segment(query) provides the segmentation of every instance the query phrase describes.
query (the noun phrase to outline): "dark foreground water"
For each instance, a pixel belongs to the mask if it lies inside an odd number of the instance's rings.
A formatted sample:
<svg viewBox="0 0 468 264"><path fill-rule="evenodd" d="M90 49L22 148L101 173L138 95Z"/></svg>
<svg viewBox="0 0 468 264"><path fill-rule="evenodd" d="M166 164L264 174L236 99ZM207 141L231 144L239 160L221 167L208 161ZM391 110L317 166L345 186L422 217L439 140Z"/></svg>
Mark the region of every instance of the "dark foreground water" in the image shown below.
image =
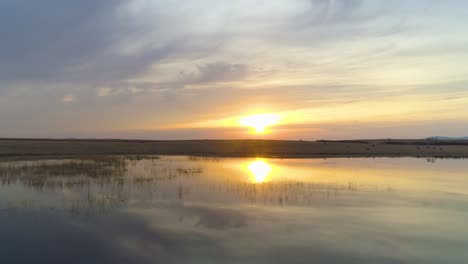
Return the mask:
<svg viewBox="0 0 468 264"><path fill-rule="evenodd" d="M468 160L399 159L222 159L179 157L103 157L78 160L52 160L0 162L0 263L330 263L461 263L468 263Z"/></svg>

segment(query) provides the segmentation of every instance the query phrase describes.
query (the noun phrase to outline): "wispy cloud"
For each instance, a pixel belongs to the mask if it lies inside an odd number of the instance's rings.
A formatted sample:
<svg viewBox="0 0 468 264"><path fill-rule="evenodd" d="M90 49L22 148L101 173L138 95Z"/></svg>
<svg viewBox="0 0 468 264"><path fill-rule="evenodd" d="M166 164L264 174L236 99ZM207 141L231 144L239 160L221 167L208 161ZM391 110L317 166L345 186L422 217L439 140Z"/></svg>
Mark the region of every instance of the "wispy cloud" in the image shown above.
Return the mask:
<svg viewBox="0 0 468 264"><path fill-rule="evenodd" d="M140 129L166 127L175 124L221 119L261 111L315 112L327 123L353 105L384 105L388 101L417 106L405 112L415 120L424 121L429 114L439 119L465 119L463 102L466 95L468 60L465 10L468 4L460 1L438 1L302 0L286 1L242 0L236 1L190 0L179 3L163 0L136 0L70 1L48 0L40 1L6 0L0 3L0 121L9 126L9 136L23 130L40 131L83 129L73 123L86 124L99 130ZM380 116L391 116L392 110L381 107L371 110L377 115L357 121L374 122ZM32 118L39 110L47 114L39 120ZM310 125L315 122L306 115L301 121ZM458 98L438 102L437 98Z"/></svg>

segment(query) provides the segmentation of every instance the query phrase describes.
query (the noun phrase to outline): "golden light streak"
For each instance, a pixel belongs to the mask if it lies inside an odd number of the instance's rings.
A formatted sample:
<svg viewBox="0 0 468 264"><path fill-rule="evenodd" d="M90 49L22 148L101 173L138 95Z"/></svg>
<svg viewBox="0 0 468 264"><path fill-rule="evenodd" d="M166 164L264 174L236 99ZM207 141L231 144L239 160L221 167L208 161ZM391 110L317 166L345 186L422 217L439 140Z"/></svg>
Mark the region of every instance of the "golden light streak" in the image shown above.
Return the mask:
<svg viewBox="0 0 468 264"><path fill-rule="evenodd" d="M272 168L265 161L261 160L257 160L255 161L250 163L247 168L253 176L253 179L255 183L261 183L266 181L268 177L268 175L272 172Z"/></svg>
<svg viewBox="0 0 468 264"><path fill-rule="evenodd" d="M280 116L276 114L257 114L259 115L254 115L248 116L241 118L239 122L241 125L250 127L254 128L255 133L265 133L266 131L266 127L276 124L280 121Z"/></svg>

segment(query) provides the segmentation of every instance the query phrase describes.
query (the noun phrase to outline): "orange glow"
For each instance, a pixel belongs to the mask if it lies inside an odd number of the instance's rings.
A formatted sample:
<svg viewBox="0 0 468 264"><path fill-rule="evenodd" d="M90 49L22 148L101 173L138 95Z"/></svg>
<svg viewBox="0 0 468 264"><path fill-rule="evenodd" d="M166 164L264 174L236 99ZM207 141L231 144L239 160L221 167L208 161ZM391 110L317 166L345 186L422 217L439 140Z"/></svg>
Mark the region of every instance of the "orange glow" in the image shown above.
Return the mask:
<svg viewBox="0 0 468 264"><path fill-rule="evenodd" d="M254 115L248 116L241 118L240 122L239 122L241 125L254 128L255 133L265 133L266 131L266 127L276 124L280 121L280 116L276 114L257 114L259 115Z"/></svg>
<svg viewBox="0 0 468 264"><path fill-rule="evenodd" d="M261 160L256 160L248 165L248 170L252 173L254 182L256 183L260 183L265 182L269 174L271 173L272 169L265 161Z"/></svg>

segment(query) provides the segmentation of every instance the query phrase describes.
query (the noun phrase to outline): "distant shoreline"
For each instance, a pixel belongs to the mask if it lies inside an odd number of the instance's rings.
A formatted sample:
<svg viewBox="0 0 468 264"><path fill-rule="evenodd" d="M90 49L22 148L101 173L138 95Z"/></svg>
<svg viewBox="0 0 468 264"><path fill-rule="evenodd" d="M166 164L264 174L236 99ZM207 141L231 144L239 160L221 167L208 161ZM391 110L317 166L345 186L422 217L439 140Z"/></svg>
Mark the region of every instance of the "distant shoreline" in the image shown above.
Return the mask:
<svg viewBox="0 0 468 264"><path fill-rule="evenodd" d="M62 156L71 157L95 155L172 155L218 157L259 157L282 158L349 158L376 157L408 157L431 158L468 158L468 140L446 140L384 139L373 140L307 141L277 140L137 140L115 139L0 139L0 159L55 157Z"/></svg>

